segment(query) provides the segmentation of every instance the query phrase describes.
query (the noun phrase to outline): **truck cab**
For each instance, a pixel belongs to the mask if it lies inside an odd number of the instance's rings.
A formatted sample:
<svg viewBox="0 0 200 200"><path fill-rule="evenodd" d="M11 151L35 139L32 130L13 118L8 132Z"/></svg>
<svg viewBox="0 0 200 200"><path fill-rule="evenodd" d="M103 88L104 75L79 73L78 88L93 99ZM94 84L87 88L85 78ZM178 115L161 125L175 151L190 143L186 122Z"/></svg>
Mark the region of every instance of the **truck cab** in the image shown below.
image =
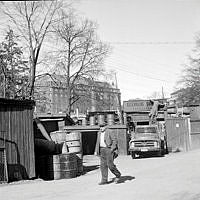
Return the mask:
<svg viewBox="0 0 200 200"><path fill-rule="evenodd" d="M141 155L149 153L155 153L159 156L163 155L164 151L164 139L160 131L159 130L157 125L139 125L135 127L135 131L132 135L131 139L129 143L129 150L131 155L133 159L136 158L136 155L140 156Z"/></svg>

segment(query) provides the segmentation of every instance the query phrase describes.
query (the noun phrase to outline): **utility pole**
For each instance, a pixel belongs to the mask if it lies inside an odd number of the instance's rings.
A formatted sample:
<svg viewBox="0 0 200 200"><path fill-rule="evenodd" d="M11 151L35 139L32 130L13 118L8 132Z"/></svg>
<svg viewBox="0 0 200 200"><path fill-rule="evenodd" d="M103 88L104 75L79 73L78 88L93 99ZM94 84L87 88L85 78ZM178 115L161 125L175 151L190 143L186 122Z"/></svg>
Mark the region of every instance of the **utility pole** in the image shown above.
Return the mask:
<svg viewBox="0 0 200 200"><path fill-rule="evenodd" d="M116 73L115 71L115 81L116 89L118 89L118 85Z"/></svg>
<svg viewBox="0 0 200 200"><path fill-rule="evenodd" d="M120 93L117 94L118 106L118 114L120 122L120 124L123 124L122 115L121 101L121 97ZM115 71L115 79L116 89L118 89L118 85L116 73Z"/></svg>
<svg viewBox="0 0 200 200"><path fill-rule="evenodd" d="M164 99L164 90L162 85L162 99Z"/></svg>

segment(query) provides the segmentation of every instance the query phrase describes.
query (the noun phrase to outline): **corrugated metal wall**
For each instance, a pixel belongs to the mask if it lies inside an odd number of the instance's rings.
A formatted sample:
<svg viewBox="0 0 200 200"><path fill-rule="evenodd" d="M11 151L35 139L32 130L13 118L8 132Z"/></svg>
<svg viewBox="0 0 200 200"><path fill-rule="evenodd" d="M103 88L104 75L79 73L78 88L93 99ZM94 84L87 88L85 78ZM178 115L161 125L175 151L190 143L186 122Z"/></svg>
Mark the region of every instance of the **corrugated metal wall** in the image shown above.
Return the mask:
<svg viewBox="0 0 200 200"><path fill-rule="evenodd" d="M200 148L200 106L194 106L190 108L190 113L191 121L190 119L191 131L191 137L192 149L195 149Z"/></svg>
<svg viewBox="0 0 200 200"><path fill-rule="evenodd" d="M191 123L191 134L190 132L191 136L191 139L192 149L196 149L200 148L200 119L196 119L198 120L191 120L190 125Z"/></svg>
<svg viewBox="0 0 200 200"><path fill-rule="evenodd" d="M184 151L188 151L191 147L191 141L189 127L189 122L188 118L169 118L167 119L166 120L167 141L169 150L176 151L179 149L179 150Z"/></svg>
<svg viewBox="0 0 200 200"><path fill-rule="evenodd" d="M8 167L8 171L9 181L21 180L24 179L31 178L35 177L35 161L34 146L33 123L33 114L34 102L26 100L25 101L5 99L0 99L0 140L2 145L3 133L5 133L6 145L6 150Z"/></svg>

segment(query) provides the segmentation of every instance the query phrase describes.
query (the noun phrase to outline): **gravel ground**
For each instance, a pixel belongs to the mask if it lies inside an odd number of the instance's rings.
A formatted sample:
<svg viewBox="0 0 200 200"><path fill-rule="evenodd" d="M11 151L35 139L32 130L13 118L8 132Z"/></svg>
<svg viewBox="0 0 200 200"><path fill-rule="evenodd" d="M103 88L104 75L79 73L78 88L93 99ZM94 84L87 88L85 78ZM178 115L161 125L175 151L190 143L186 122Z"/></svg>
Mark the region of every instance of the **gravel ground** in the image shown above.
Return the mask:
<svg viewBox="0 0 200 200"><path fill-rule="evenodd" d="M44 181L39 179L28 181L22 181L5 184L0 184L0 199L3 200L60 200L81 200L79 199L88 200L99 200L110 199L120 200L124 199L145 200L200 200L200 150L195 150L188 152L171 153L163 157L156 157L137 159L133 159L129 156L120 156L114 161L122 173L121 181L119 184L111 183L107 185L103 185L99 186L98 183L100 180L99 159L95 156L84 156L84 166L87 171L84 175L71 179L65 179L49 181ZM109 172L109 178L112 179L113 175Z"/></svg>

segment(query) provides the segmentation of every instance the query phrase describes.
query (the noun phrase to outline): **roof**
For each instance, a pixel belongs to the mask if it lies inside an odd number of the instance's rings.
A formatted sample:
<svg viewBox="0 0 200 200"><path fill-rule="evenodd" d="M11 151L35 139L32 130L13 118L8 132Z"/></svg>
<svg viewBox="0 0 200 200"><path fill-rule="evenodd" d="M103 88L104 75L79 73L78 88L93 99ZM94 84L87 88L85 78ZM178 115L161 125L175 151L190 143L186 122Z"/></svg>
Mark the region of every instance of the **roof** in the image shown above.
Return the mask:
<svg viewBox="0 0 200 200"><path fill-rule="evenodd" d="M26 100L28 99L23 100L19 99L12 99L0 98L0 105L20 105L29 106L33 106L35 105L35 101L31 100Z"/></svg>
<svg viewBox="0 0 200 200"><path fill-rule="evenodd" d="M52 121L54 119L56 121L58 121L62 118L64 118L68 120L68 122L71 122L69 123L74 124L74 120L68 115L64 113L48 114L41 114L43 113L39 114L38 113L36 114L35 112L34 117L35 118L43 119L45 121Z"/></svg>

